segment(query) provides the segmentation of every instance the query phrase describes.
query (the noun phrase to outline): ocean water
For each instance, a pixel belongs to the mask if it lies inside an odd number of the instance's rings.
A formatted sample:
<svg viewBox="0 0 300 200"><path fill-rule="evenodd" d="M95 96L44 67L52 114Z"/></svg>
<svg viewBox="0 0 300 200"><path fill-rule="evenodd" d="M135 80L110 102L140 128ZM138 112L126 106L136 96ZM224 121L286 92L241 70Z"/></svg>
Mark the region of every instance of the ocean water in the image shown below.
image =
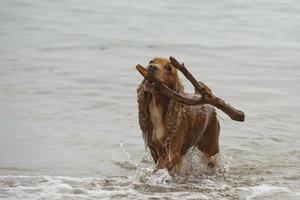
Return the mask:
<svg viewBox="0 0 300 200"><path fill-rule="evenodd" d="M300 199L300 2L296 0L269 0L185 1L181 0L151 1L126 0L98 1L68 0L0 0L0 199L192 199ZM172 56L184 62L194 75L211 87L214 93L246 113L246 122L240 123L231 120L218 110L221 125L220 152L217 169L211 170L206 168L205 161L199 152L189 151L186 167L189 174L173 177L163 170L153 173L154 166L144 146L138 124L136 96L136 88L142 78L135 69L136 64L146 65L154 56L166 57ZM188 92L192 91L190 84L184 80Z"/></svg>

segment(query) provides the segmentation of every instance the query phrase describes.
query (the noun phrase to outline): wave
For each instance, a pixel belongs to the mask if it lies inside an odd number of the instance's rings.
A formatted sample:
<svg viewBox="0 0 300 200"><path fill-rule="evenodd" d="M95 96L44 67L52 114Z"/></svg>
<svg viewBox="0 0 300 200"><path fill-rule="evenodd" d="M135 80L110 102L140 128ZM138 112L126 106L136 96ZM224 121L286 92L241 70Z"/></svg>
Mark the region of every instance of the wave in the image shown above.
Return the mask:
<svg viewBox="0 0 300 200"><path fill-rule="evenodd" d="M252 199L262 198L266 199L270 198L275 199L291 199L299 197L299 193L292 192L289 188L268 185L264 184L251 187L243 187L231 188L225 184L209 178L202 178L197 181L176 181L171 178L165 170L159 170L155 175L147 169L143 169L144 175L129 177L123 177L97 178L93 177L87 178L72 177L52 176L0 176L0 199L19 199L26 200L49 199L135 199L147 199L151 198L174 199L190 199L194 198L201 199L230 199L234 198L251 200ZM148 176L147 181L140 179Z"/></svg>

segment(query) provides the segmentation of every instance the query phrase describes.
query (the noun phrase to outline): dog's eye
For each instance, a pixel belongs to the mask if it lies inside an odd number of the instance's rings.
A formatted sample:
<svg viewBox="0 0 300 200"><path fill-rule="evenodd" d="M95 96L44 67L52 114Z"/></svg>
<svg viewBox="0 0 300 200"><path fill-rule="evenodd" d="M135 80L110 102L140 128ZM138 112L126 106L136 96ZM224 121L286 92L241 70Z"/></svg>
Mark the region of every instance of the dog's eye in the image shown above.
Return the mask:
<svg viewBox="0 0 300 200"><path fill-rule="evenodd" d="M170 72L172 71L172 69L171 65L167 65L166 64L165 69Z"/></svg>

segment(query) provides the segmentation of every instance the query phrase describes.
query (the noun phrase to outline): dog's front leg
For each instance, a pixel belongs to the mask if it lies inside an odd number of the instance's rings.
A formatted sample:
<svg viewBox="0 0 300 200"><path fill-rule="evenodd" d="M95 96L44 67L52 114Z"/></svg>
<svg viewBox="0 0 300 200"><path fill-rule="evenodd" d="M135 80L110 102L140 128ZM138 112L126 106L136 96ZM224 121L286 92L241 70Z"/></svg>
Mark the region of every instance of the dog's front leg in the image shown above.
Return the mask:
<svg viewBox="0 0 300 200"><path fill-rule="evenodd" d="M180 153L176 152L175 153L173 152L167 152L160 160L159 158L155 171L159 170L157 169L161 169L168 168L166 169L171 170L180 160Z"/></svg>
<svg viewBox="0 0 300 200"><path fill-rule="evenodd" d="M180 162L181 157L182 141L183 141L182 138L183 134L177 134L172 137L170 137L166 139L164 147L165 149L163 156L158 160L157 164L156 169L161 169L166 168L169 170L171 170L176 164Z"/></svg>

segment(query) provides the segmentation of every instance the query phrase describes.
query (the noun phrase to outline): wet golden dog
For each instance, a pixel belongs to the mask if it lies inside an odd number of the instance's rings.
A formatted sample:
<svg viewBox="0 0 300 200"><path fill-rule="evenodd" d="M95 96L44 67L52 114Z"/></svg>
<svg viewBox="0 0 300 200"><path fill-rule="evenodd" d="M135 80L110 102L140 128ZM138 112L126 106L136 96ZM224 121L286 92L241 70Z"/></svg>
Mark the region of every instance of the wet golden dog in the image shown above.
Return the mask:
<svg viewBox="0 0 300 200"><path fill-rule="evenodd" d="M167 168L169 171L180 163L182 158L190 148L195 147L199 149L208 159L219 152L219 137L220 127L215 110L212 106L207 104L203 105L197 105L191 106L180 103L161 94L157 91L151 82L145 79L139 86L137 90L138 98L139 120L140 127L142 131L145 144L150 150L151 154L156 165L156 169ZM184 88L178 76L177 69L173 67L168 59L160 58L155 58L149 62L147 69L150 75L164 83L171 89L180 93L184 93ZM213 161L208 164L212 167L215 163Z"/></svg>

